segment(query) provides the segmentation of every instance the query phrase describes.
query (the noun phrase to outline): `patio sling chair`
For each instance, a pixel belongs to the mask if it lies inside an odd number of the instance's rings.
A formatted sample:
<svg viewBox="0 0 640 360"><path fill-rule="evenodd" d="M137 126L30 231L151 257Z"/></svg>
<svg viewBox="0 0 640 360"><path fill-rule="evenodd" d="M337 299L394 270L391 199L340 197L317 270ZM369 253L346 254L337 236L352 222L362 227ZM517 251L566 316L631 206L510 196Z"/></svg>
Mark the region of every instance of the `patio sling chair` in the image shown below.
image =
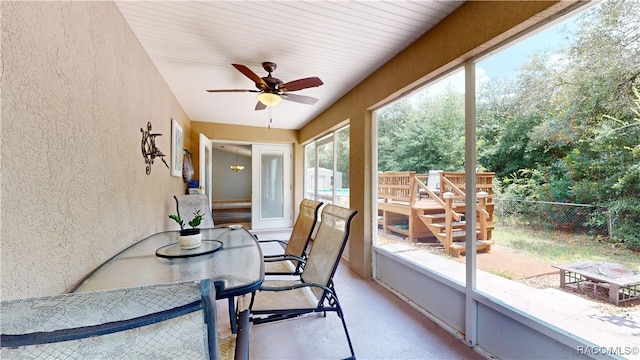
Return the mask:
<svg viewBox="0 0 640 360"><path fill-rule="evenodd" d="M173 196L176 202L177 212L180 218L184 219L185 223L192 219L194 211L200 210L204 215L202 222L199 227L200 229L212 228L215 226L210 203L207 195L203 194L194 194L190 195L181 195Z"/></svg>
<svg viewBox="0 0 640 360"><path fill-rule="evenodd" d="M357 210L348 209L328 203L323 209L320 224L306 263L302 272L297 279L291 280L289 276L279 276L285 280L265 280L258 292L253 294L249 306L251 321L255 324L264 323L297 317L304 314L317 313L335 312L341 320L349 347L351 358L355 357L347 327L334 285L333 278L349 236L352 219L357 215Z"/></svg>
<svg viewBox="0 0 640 360"><path fill-rule="evenodd" d="M430 170L428 173L427 188L433 192L437 196L439 196L440 190L440 178L443 171L441 170ZM423 196L430 196L427 192L422 189L419 189L419 199L422 199Z"/></svg>
<svg viewBox="0 0 640 360"><path fill-rule="evenodd" d="M210 279L196 281L89 292L71 293L35 298L1 301L1 354L3 359L48 358L83 359L92 358L154 358L200 358L219 359L219 350L216 317L216 291ZM237 343L248 345L245 339L236 339Z"/></svg>
<svg viewBox="0 0 640 360"><path fill-rule="evenodd" d="M284 247L284 252L277 254L268 254L264 255L265 267L265 275L274 275L287 274L300 275L307 257L307 250L317 222L319 210L323 203L322 202L308 199L303 199L299 207L299 213L288 241L278 240L260 240L259 243L276 243Z"/></svg>

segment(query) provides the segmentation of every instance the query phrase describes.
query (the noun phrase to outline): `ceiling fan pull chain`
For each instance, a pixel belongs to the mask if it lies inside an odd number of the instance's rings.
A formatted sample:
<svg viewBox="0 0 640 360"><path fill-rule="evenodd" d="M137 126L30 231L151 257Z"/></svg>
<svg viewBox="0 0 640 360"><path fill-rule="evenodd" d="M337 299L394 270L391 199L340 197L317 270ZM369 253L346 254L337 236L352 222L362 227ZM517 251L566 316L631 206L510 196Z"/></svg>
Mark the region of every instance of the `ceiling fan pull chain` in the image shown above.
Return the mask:
<svg viewBox="0 0 640 360"><path fill-rule="evenodd" d="M271 128L272 120L272 107L270 107L268 108L269 112L269 122L268 126L269 130Z"/></svg>

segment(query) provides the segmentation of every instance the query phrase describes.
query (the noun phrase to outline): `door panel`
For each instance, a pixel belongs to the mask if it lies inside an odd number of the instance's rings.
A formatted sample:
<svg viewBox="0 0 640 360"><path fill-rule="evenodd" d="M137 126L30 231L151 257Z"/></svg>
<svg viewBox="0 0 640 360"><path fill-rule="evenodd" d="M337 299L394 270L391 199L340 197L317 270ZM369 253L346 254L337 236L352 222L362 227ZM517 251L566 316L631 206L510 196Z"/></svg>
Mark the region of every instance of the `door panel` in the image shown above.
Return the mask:
<svg viewBox="0 0 640 360"><path fill-rule="evenodd" d="M199 134L199 176L200 182L199 186L209 198L209 207L212 203L212 141L202 134Z"/></svg>
<svg viewBox="0 0 640 360"><path fill-rule="evenodd" d="M292 188L291 183L291 155L292 149L290 145L266 145L254 144L252 148L252 229L286 228L292 226L291 211Z"/></svg>

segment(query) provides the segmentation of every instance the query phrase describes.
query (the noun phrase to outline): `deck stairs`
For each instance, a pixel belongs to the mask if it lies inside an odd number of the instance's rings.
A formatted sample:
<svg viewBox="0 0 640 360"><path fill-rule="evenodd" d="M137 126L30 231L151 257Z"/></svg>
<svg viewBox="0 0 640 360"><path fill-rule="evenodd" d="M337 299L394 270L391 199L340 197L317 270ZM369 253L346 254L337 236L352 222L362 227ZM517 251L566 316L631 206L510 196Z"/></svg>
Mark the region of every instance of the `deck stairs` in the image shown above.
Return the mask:
<svg viewBox="0 0 640 360"><path fill-rule="evenodd" d="M421 220L438 240L446 249L448 231L447 233L446 215L444 211L442 212L423 215L418 215ZM451 242L448 247L448 253L456 257L458 257L466 252L466 221L463 220L459 221L451 221ZM477 252L486 252L490 251L492 242L490 240L477 240ZM481 236L481 231L476 229L476 238L479 239ZM493 229L492 225L488 228Z"/></svg>

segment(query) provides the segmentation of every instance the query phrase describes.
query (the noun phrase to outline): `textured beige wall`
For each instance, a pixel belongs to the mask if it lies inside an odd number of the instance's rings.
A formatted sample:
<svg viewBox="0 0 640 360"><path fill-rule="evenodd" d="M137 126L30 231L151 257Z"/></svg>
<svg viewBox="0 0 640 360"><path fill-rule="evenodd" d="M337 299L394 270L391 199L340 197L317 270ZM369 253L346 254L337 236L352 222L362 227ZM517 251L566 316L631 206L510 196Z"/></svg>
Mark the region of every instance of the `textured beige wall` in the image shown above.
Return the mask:
<svg viewBox="0 0 640 360"><path fill-rule="evenodd" d="M300 143L304 143L325 133L347 118L351 122L350 136L351 156L350 163L350 206L359 211L359 215L355 218L349 242L349 266L364 278L371 277L372 207L372 138L371 109L397 98L402 94L450 69L460 66L467 60L535 25L564 11L573 5L575 1L472 1L464 4L456 11L361 83L318 117L301 129L299 139Z"/></svg>
<svg viewBox="0 0 640 360"><path fill-rule="evenodd" d="M61 293L89 271L133 242L168 227L167 214L174 209L171 196L185 190L181 178L171 177L169 170L160 161L153 165L151 175L146 175L140 148L141 129L151 120L154 131L164 134L158 140L159 149L170 155L170 118L176 118L189 132L189 121L112 2L6 2L0 4L2 12L2 41L1 222L1 299L7 299Z"/></svg>

